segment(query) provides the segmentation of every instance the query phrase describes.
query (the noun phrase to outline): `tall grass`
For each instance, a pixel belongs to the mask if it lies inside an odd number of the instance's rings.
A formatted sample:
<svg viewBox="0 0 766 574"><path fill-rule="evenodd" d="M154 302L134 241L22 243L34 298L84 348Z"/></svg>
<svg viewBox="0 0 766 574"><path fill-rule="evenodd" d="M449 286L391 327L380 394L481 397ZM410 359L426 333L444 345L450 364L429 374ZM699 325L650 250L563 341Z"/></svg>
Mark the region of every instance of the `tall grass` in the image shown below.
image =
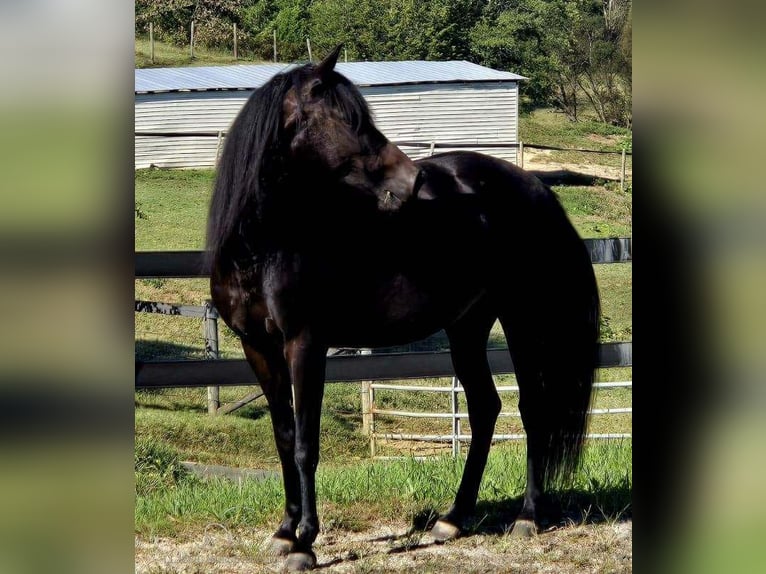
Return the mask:
<svg viewBox="0 0 766 574"><path fill-rule="evenodd" d="M463 469L464 459L444 457L427 460L405 459L382 463L366 461L342 468L321 466L316 477L321 516L326 529L361 530L380 520L404 520L416 527L424 527L452 503ZM229 528L272 526L279 520L284 502L281 480L276 478L246 479L238 482L222 479L200 479L190 475L177 475L169 489L138 489L135 516L137 533L149 536L177 534L181 530L217 523ZM573 488L557 492L564 506L565 518L573 521L614 519L630 516L632 479L631 461L632 445L629 440L587 444L582 467ZM491 452L479 496L480 504L471 529L505 529L519 509L525 481L525 462L524 447L520 445L498 445Z"/></svg>

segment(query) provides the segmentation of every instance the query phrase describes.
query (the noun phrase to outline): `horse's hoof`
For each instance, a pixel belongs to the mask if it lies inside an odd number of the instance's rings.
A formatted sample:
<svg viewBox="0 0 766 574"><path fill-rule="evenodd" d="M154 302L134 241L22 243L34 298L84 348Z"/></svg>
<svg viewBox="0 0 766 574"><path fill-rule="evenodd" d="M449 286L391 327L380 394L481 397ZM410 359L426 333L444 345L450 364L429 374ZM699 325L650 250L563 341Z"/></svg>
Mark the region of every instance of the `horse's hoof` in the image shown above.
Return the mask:
<svg viewBox="0 0 766 574"><path fill-rule="evenodd" d="M287 570L291 572L304 571L313 569L316 565L316 555L310 551L308 552L293 552L288 555L286 563Z"/></svg>
<svg viewBox="0 0 766 574"><path fill-rule="evenodd" d="M461 533L460 529L456 526L443 520L437 520L430 533L437 542L443 542L457 538Z"/></svg>
<svg viewBox="0 0 766 574"><path fill-rule="evenodd" d="M535 536L537 533L537 528L534 521L525 519L517 519L515 522L511 531L511 536L518 538L529 538Z"/></svg>
<svg viewBox="0 0 766 574"><path fill-rule="evenodd" d="M291 551L295 541L285 538L274 536L268 541L267 548L268 553L274 556L287 556Z"/></svg>

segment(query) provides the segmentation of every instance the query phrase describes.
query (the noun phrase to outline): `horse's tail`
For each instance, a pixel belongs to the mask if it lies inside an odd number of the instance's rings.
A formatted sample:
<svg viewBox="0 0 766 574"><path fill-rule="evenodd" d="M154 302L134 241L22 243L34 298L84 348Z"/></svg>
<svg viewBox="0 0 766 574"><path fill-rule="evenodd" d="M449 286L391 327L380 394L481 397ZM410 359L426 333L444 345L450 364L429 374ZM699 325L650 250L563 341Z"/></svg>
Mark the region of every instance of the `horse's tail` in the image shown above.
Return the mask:
<svg viewBox="0 0 766 574"><path fill-rule="evenodd" d="M600 302L597 284L590 255L583 242L556 201L552 209L556 214L548 255L556 258L544 263L546 270L538 275L546 278L546 284L542 289L545 299L542 303L542 320L538 323L543 329L538 340L542 342L541 357L543 412L539 418L542 429L542 483L547 487L570 482L580 463L587 428L588 416L598 359L600 328Z"/></svg>
<svg viewBox="0 0 766 574"><path fill-rule="evenodd" d="M517 245L516 253L522 252L516 262L518 271L515 275L512 286L505 285L506 298L510 288L516 304L506 299L507 315L503 325L506 330L520 388L520 408L530 448L537 454L536 466L542 485L546 489L570 482L580 463L598 358L600 317L600 303L597 284L589 252L550 189L538 194L527 218L519 217L512 239Z"/></svg>
<svg viewBox="0 0 766 574"><path fill-rule="evenodd" d="M543 351L542 374L547 415L542 417L545 440L543 451L543 482L548 487L569 482L580 463L587 426L590 405L598 358L600 317L600 303L597 286L589 254L578 236L576 245L572 245L572 258L563 266L557 291L553 296L562 298L561 304L553 306L557 314L546 321L549 331L543 334L544 347Z"/></svg>

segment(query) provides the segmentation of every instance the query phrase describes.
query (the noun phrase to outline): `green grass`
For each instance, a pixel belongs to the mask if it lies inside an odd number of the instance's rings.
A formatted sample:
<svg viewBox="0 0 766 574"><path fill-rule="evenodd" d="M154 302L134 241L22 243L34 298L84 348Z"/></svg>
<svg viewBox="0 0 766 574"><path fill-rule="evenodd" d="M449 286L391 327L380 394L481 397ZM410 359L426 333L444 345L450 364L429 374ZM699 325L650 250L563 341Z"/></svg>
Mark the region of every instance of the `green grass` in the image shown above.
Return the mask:
<svg viewBox="0 0 766 574"><path fill-rule="evenodd" d="M350 466L321 465L316 476L320 515L325 529L362 530L383 521L407 518L413 525L422 527L450 505L462 473L464 461L446 456L424 461L409 458L385 463L362 461ZM145 451L168 452L168 448L157 443L142 442L136 456L136 469L148 467L165 481L166 488L148 488L144 482L138 486L135 510L135 527L137 532L148 537L174 535L215 523L227 528L269 526L278 522L283 506L282 482L276 478L235 482L219 479L203 480L177 470L177 458L166 454L147 464ZM574 487L560 493L564 507L573 519L582 520L577 514L579 508L592 508L589 520L625 517L630 514L632 479L632 441L588 444ZM475 521L468 529L502 529L519 506L525 479L524 449L519 445L502 445L491 452L479 495L480 502Z"/></svg>
<svg viewBox="0 0 766 574"><path fill-rule="evenodd" d="M554 191L564 207L570 219L582 238L614 237L628 237L632 235L632 194L619 192L619 184L610 183L606 186L581 187L571 186L553 187Z"/></svg>
<svg viewBox="0 0 766 574"><path fill-rule="evenodd" d="M135 432L137 439L160 441L172 446L182 459L207 464L218 464L241 467L278 468L279 462L272 432L270 415L265 400L261 398L228 416L209 416L206 412L205 389L167 389L156 391L136 391ZM361 424L361 410L359 404L359 385L328 385L328 395L332 395L322 416L321 431L321 457L330 464L349 463L369 455L368 441L359 431ZM221 388L221 402L231 402L246 394L242 387L231 389Z"/></svg>
<svg viewBox="0 0 766 574"><path fill-rule="evenodd" d="M238 57L235 61L232 51L208 48L203 46L195 45L194 58L192 59L189 45L179 46L160 41L155 38L154 47L154 64L151 60L151 51L149 39L148 35L137 36L135 40L135 68L164 67L208 66L244 63L262 63L260 59L253 59L246 54L242 50L238 50Z"/></svg>
<svg viewBox="0 0 766 574"><path fill-rule="evenodd" d="M147 169L135 171L135 200L142 217L135 217L135 250L191 250L202 249L204 245L206 216L214 179L214 170L170 170Z"/></svg>
<svg viewBox="0 0 766 574"><path fill-rule="evenodd" d="M601 123L586 116L577 122L571 122L561 113L549 108L538 108L526 113L521 113L519 119L519 137L524 142L553 146L601 150L621 151L623 147L628 146L628 150L632 150L632 131L628 129ZM593 162L601 162L606 155L588 154L587 158Z"/></svg>

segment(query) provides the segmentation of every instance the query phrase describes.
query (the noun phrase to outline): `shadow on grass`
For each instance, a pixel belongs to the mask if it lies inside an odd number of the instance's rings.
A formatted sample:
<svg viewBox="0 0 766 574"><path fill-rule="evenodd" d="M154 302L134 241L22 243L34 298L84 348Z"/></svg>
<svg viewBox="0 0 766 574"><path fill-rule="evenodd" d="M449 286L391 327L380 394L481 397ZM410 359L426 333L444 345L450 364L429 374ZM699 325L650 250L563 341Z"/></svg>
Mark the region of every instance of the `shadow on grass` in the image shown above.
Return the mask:
<svg viewBox="0 0 766 574"><path fill-rule="evenodd" d="M230 413L229 416L236 416L252 420L257 420L265 416L270 413L269 409L267 404L255 404L251 403Z"/></svg>
<svg viewBox="0 0 766 574"><path fill-rule="evenodd" d="M205 352L203 348L179 344L163 341L141 340L135 340L135 359L141 361L177 360L190 359L205 359Z"/></svg>

